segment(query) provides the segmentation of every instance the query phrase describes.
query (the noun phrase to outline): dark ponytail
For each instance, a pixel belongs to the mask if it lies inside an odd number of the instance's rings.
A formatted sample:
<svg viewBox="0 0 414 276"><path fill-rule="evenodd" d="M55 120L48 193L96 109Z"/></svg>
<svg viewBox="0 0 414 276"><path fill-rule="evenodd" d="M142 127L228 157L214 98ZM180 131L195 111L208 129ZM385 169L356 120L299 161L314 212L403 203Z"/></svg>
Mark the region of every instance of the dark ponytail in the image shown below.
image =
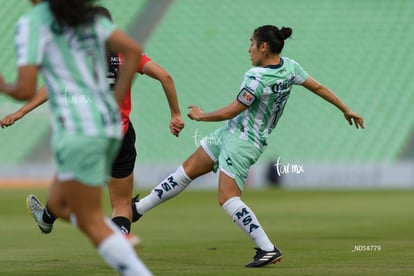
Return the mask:
<svg viewBox="0 0 414 276"><path fill-rule="evenodd" d="M282 50L284 46L284 41L292 35L292 29L289 27L282 27L280 30L278 27L271 25L265 25L255 29L253 35L256 41L258 46L265 42L269 44L270 52L279 54Z"/></svg>
<svg viewBox="0 0 414 276"><path fill-rule="evenodd" d="M65 29L67 27L74 28L83 25L87 25L93 22L94 18L97 13L94 3L97 0L47 0L50 9L55 18L57 25L61 30Z"/></svg>
<svg viewBox="0 0 414 276"><path fill-rule="evenodd" d="M280 32L280 33L284 40L285 40L290 37L292 33L292 29L288 27L282 27L279 32Z"/></svg>

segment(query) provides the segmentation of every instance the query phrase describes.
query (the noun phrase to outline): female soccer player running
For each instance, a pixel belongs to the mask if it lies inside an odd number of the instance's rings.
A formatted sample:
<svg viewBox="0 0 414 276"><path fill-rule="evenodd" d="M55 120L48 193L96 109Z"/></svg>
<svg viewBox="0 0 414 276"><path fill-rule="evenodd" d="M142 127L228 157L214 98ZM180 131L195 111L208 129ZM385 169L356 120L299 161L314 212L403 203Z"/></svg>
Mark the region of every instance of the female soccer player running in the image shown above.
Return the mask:
<svg viewBox="0 0 414 276"><path fill-rule="evenodd" d="M130 233L132 214L131 203L131 199L133 191L133 177L136 158L135 137L135 131L132 123L130 120L130 113L132 108L131 101L131 88L129 88L124 98L120 107L123 135L122 143L119 152L112 165L110 177L108 185L112 209L112 220L121 230L126 236L131 243L135 246L139 245L140 239L136 236ZM173 79L169 73L162 67L142 52L140 63L135 72L149 76L159 81L163 89L168 102L171 115L169 127L172 134L178 137L184 126L181 116L175 87ZM47 202L45 207L36 196L32 194L27 197L27 206L38 225L42 233L48 234L52 231L54 222L57 218L54 213L53 207L60 202ZM47 101L47 93L46 89L43 85L34 97L18 110L15 112L6 116L0 120L0 127L6 127L10 126L43 103ZM113 53L107 52L107 62L108 66L107 75L108 82L112 89L115 85L117 81L120 69L123 63L123 57L117 53ZM97 12L106 17L112 21L112 16L107 8L101 7L96 7ZM70 212L69 207L64 218L69 216Z"/></svg>
<svg viewBox="0 0 414 276"><path fill-rule="evenodd" d="M240 198L242 192L244 188L249 168L256 162L267 146L267 138L275 127L282 114L293 85L301 85L337 107L342 112L350 125L355 124L356 128L364 128L364 121L359 115L352 111L330 90L316 81L296 62L289 58L280 56L285 40L291 36L292 29L287 27L279 28L270 25L266 25L255 29L250 39L251 43L248 51L253 67L245 73L243 82L235 100L228 105L213 112L205 113L197 106L191 106L188 115L192 120L201 121L219 121L228 120L225 126L218 129L201 141L201 146L174 172L153 189L147 196L133 204L135 221L152 208L182 192L190 183L194 179L211 171L219 170L218 200L220 205L233 220L256 244L257 250L252 262L248 263L245 267L261 267L281 260L282 255L280 251L270 240L253 212Z"/></svg>
<svg viewBox="0 0 414 276"><path fill-rule="evenodd" d="M107 19L98 15L93 0L73 0L69 1L49 0L37 4L32 11L19 20L16 32L18 75L17 81L12 84L6 84L0 75L0 90L16 99L25 100L31 99L35 93L39 70L44 75L52 116L53 133L52 146L57 168L57 181L49 194L49 199L61 202L63 206L68 206L72 213L71 219L90 240L107 263L122 275L151 275L151 273L137 256L135 252L116 226L109 220L105 218L101 200L102 187L108 179L109 169L118 150L122 136L118 106L124 97L140 60L141 47L119 30ZM110 90L106 78L106 49L122 53L125 58L124 64L115 87L115 99ZM58 207L55 211L59 217L61 211Z"/></svg>

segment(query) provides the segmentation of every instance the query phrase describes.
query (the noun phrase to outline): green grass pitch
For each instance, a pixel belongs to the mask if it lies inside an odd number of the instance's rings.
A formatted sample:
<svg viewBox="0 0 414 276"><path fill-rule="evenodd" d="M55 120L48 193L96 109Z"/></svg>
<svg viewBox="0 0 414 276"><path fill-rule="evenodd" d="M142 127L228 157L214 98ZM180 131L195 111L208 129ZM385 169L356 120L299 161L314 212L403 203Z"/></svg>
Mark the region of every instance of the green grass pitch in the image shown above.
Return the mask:
<svg viewBox="0 0 414 276"><path fill-rule="evenodd" d="M143 238L143 245L139 252L143 260L155 275L335 275L414 275L414 190L341 191L268 189L270 190L246 190L242 198L253 210L270 237L284 253L282 263L257 269L247 269L242 267L251 260L255 252L253 242L238 228L218 205L215 191L205 191L189 190L172 200L152 210L133 226L133 232ZM0 194L0 275L116 275L99 256L85 237L71 225L59 221L50 235L42 235L25 208L25 198L28 193L36 193L44 202L47 191L43 189L1 189ZM107 214L111 215L106 190L104 194Z"/></svg>

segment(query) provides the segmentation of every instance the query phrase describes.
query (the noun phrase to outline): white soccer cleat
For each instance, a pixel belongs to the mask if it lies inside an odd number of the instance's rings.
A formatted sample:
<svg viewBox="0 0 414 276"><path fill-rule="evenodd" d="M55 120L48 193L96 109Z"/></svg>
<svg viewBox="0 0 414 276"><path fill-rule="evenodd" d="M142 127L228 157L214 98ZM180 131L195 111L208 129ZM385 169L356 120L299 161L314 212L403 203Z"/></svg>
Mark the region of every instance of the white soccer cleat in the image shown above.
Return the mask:
<svg viewBox="0 0 414 276"><path fill-rule="evenodd" d="M42 233L47 234L51 232L53 228L53 224L50 224L43 221L43 212L45 208L38 198L35 195L31 194L26 198L26 207L33 217L38 225L38 226Z"/></svg>

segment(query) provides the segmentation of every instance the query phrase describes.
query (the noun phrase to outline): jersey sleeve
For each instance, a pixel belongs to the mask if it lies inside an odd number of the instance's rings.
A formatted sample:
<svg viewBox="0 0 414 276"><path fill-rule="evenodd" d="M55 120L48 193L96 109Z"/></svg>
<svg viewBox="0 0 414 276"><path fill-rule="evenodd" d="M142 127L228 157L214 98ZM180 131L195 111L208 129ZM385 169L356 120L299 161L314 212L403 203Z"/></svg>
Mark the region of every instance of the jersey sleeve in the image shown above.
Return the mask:
<svg viewBox="0 0 414 276"><path fill-rule="evenodd" d="M141 74L145 74L143 72L143 68L148 61L152 61L151 60L146 54L142 53L141 56L139 67L138 66L137 72Z"/></svg>
<svg viewBox="0 0 414 276"><path fill-rule="evenodd" d="M103 16L99 16L96 21L98 31L100 35L103 39L104 41L108 40L108 39L112 33L113 32L116 30L116 26L107 18Z"/></svg>
<svg viewBox="0 0 414 276"><path fill-rule="evenodd" d="M27 65L40 65L42 61L44 54L44 47L42 46L42 42L45 39L41 32L40 23L28 16L20 18L16 26L15 35L15 42L17 61L17 66L19 67Z"/></svg>
<svg viewBox="0 0 414 276"><path fill-rule="evenodd" d="M244 74L244 79L241 85L240 90L237 96L237 100L244 105L248 107L250 107L257 99L261 97L261 94L263 90L261 87L262 85L260 81L258 81L252 71L253 70L250 70Z"/></svg>
<svg viewBox="0 0 414 276"><path fill-rule="evenodd" d="M293 60L292 60L294 68L295 74L294 83L299 85L303 83L309 76L309 74L304 70L300 64Z"/></svg>

